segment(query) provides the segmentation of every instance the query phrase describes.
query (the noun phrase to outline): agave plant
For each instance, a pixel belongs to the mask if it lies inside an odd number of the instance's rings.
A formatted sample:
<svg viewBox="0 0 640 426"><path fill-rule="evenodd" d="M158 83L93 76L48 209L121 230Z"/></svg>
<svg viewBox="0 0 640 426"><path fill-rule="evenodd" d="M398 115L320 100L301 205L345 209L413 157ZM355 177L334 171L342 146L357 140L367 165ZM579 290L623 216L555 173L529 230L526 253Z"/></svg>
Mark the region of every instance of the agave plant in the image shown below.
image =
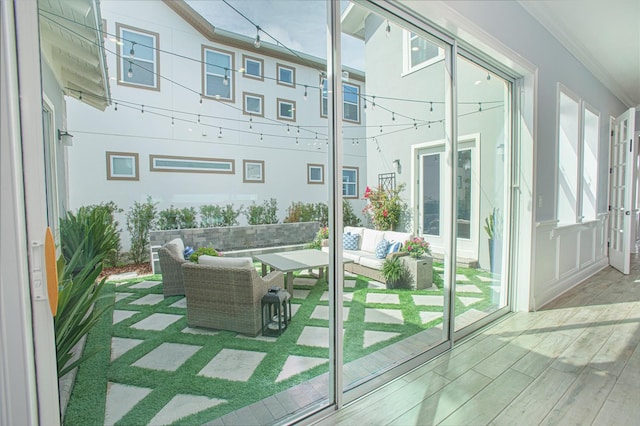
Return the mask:
<svg viewBox="0 0 640 426"><path fill-rule="evenodd" d="M96 351L82 354L77 360L70 362L73 355L72 349L80 340L94 326L109 307L108 305L98 308L95 303L103 297L101 293L106 281L106 277L97 283L97 279L102 270L102 255L97 255L87 261L84 252L91 237L87 236L79 246L68 263L62 255L57 261L59 288L57 313L54 319L58 377L63 376L84 361L94 355Z"/></svg>

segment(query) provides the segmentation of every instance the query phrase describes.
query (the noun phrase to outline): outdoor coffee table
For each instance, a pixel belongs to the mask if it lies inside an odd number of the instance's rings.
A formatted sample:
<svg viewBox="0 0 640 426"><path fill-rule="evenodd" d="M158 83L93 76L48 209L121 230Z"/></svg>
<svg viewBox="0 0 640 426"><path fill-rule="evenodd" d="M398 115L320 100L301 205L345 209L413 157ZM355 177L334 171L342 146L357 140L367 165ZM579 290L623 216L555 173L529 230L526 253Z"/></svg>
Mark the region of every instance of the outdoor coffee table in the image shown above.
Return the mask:
<svg viewBox="0 0 640 426"><path fill-rule="evenodd" d="M306 269L319 268L319 274L318 278L322 278L324 269L329 265L329 254L320 250L310 249L273 253L258 255L254 256L254 259L262 263L262 275L267 275L267 266L279 271L286 273L286 290L293 296L293 272ZM354 262L353 260L347 259L343 259L344 263Z"/></svg>

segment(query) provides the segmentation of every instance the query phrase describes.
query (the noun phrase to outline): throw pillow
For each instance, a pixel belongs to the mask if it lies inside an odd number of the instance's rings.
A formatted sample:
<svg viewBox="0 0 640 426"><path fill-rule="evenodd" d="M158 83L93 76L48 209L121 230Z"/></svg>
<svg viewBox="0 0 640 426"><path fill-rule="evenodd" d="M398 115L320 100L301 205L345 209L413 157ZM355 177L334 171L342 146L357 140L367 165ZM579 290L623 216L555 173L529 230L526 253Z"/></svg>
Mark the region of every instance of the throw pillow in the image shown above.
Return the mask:
<svg viewBox="0 0 640 426"><path fill-rule="evenodd" d="M360 235L358 234L347 233L343 234L343 249L346 250L358 250L359 241Z"/></svg>
<svg viewBox="0 0 640 426"><path fill-rule="evenodd" d="M402 246L402 242L390 241L389 244L387 253L394 253L400 251L400 249Z"/></svg>
<svg viewBox="0 0 640 426"><path fill-rule="evenodd" d="M388 249L389 243L386 239L382 239L376 246L375 254L378 259L383 259L386 257Z"/></svg>

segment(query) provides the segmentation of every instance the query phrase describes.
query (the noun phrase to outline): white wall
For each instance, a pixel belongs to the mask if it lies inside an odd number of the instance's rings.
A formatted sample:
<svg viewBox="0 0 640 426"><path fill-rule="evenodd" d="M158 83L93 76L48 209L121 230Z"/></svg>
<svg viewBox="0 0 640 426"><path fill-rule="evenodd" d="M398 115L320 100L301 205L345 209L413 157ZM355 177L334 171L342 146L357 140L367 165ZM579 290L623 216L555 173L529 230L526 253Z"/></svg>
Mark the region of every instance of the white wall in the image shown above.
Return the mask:
<svg viewBox="0 0 640 426"><path fill-rule="evenodd" d="M159 202L159 210L172 206L179 208L211 204L245 206L273 198L277 198L280 219L284 219L291 202L327 202L329 185L307 185L307 163L325 164L327 174L327 145L321 138L328 133L327 119L320 116L319 70L266 56L257 51L247 53L238 48L209 41L160 1L111 1L102 3L102 15L107 21L107 32L115 34L117 23L159 33L160 49L200 60L202 44L236 53L234 68L241 68L243 52L264 60L264 74L275 78L276 62L296 67L297 88L290 88L279 85L273 80L258 81L235 74L235 110L227 103L205 98L200 104L200 96L166 80L172 80L199 92L201 88L201 64L166 53L160 53L160 74L168 79L160 79L160 92L123 86L115 81L117 66L115 55L106 52L114 104L103 113L69 100L69 129L76 136L69 152L70 208L75 209L82 205L113 201L126 211L136 201L143 201L149 195ZM236 174L179 173L150 172L149 154L234 159ZM296 123L290 123L290 130L258 117L253 117L253 132L242 133L230 131L225 127L249 131L249 116L242 114L242 91L264 94L265 117L276 119L276 97L296 101ZM106 178L106 151L139 153L140 181L113 181ZM363 127L344 122L345 153L344 166L359 167L360 198L364 190L366 170L365 144L352 145L352 138L364 138ZM242 159L265 161L265 183L243 183ZM215 127L198 126L196 114L230 118L234 121L201 117L201 122ZM119 99L138 103L137 109L129 109L120 100L117 112L114 105ZM152 106L159 106L170 110L160 112L168 117L152 116ZM355 212L359 213L364 205L363 200L352 200ZM316 88L308 87L308 100L303 100L304 84L314 83ZM106 48L115 52L116 44L107 39ZM304 127L318 132L320 140L316 145L314 132L305 132ZM301 127L299 144L295 144L297 126ZM146 113L141 114L139 104L146 105ZM219 126L223 127L223 138L218 138ZM186 115L170 111L186 111L194 115ZM119 221L124 228L125 218L121 214ZM215 22L216 26L224 29L224 22ZM364 89L365 83L353 81ZM171 115L176 117L175 124L171 124ZM127 247L126 232L123 245ZM186 124L181 118L192 121Z"/></svg>

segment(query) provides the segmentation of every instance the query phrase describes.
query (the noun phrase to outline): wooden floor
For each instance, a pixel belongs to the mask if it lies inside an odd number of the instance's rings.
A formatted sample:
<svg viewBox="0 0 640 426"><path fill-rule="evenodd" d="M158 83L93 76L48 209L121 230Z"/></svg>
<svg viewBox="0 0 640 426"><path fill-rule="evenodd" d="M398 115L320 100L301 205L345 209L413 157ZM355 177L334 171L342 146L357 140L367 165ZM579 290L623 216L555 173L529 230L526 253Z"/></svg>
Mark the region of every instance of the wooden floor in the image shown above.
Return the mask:
<svg viewBox="0 0 640 426"><path fill-rule="evenodd" d="M626 276L608 267L538 312L514 314L463 343L446 354L394 381L315 424L318 425L436 425L535 425L539 424L562 425L640 425L640 258L632 260L632 273Z"/></svg>

